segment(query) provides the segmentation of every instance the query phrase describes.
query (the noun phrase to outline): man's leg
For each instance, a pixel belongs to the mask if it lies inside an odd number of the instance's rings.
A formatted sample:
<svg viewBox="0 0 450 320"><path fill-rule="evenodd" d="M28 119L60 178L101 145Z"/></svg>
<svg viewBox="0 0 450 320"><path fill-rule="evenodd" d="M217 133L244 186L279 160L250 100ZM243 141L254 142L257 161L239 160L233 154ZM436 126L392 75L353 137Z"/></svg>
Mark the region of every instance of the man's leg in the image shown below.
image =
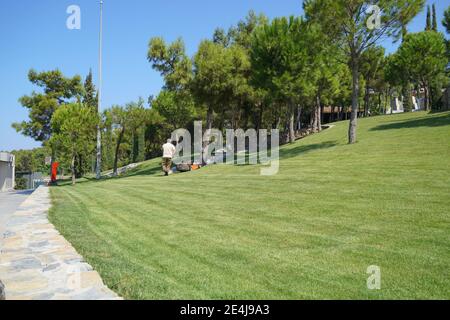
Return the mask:
<svg viewBox="0 0 450 320"><path fill-rule="evenodd" d="M163 171L164 171L166 176L168 176L171 169L172 159L168 158L163 158Z"/></svg>
<svg viewBox="0 0 450 320"><path fill-rule="evenodd" d="M166 176L167 175L168 175L167 167L166 162L166 158L162 158L162 169Z"/></svg>
<svg viewBox="0 0 450 320"><path fill-rule="evenodd" d="M170 159L167 159L167 163L168 171L167 170L168 174L169 174L172 168L172 159L168 158Z"/></svg>

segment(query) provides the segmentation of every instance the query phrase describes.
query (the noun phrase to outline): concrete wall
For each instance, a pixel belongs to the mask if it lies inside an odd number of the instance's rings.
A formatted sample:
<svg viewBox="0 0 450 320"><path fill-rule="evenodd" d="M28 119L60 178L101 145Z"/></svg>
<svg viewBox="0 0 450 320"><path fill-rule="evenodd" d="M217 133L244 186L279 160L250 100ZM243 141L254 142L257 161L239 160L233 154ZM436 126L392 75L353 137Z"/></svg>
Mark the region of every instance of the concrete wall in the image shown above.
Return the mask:
<svg viewBox="0 0 450 320"><path fill-rule="evenodd" d="M9 163L5 162L0 162L0 192L11 190L14 188L14 177L13 170Z"/></svg>
<svg viewBox="0 0 450 320"><path fill-rule="evenodd" d="M14 156L6 153L0 153L0 192L8 191L14 189L15 185L15 160Z"/></svg>

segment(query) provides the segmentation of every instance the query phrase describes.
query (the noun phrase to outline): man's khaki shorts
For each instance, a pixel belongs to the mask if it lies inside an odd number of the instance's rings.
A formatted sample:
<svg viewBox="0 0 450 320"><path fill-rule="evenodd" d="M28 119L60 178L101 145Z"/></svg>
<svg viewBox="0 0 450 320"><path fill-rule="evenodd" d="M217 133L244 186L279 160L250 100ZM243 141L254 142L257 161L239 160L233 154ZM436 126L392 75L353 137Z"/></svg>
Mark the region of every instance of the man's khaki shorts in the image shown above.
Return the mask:
<svg viewBox="0 0 450 320"><path fill-rule="evenodd" d="M165 173L169 173L171 169L172 165L172 159L170 158L162 158L162 168Z"/></svg>

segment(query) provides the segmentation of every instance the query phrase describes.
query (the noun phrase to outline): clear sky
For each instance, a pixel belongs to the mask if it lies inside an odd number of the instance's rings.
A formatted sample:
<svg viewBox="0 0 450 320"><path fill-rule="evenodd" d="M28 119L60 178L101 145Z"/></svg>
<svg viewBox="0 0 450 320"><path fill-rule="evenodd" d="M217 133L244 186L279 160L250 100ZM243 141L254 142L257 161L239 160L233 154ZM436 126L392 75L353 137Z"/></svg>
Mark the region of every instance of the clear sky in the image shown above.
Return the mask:
<svg viewBox="0 0 450 320"><path fill-rule="evenodd" d="M146 58L149 38L162 35L167 41L174 41L178 36L184 39L189 54L193 55L200 41L211 36L216 27L222 27L226 29L244 17L250 9L264 13L271 18L284 15L301 14L301 0L165 0L104 0L104 106L108 107L114 104L122 104L135 100L141 96L147 99L150 94L157 94L162 86L162 80L158 73L152 70ZM58 68L69 77L79 73L84 78L91 67L97 80L98 54L99 0L33 0L9 1L3 0L0 5L0 150L25 149L39 146L40 144L15 132L10 123L27 119L27 110L18 103L18 98L25 94L30 94L35 88L27 81L27 74L30 67L40 71ZM81 30L70 30L66 29L67 7L74 4L81 8ZM423 30L425 22L425 11L411 23L409 28L411 32ZM441 22L444 9L450 5L450 0L436 0L439 26L442 30ZM389 52L396 48L390 43L386 43Z"/></svg>

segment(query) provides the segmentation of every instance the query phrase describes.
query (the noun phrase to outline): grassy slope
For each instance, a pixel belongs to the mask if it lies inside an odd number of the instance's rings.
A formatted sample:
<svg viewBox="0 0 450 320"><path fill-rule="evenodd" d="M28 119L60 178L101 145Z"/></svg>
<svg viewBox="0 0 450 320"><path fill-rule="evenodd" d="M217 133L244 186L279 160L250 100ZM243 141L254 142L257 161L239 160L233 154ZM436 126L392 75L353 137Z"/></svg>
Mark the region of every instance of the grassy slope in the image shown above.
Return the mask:
<svg viewBox="0 0 450 320"><path fill-rule="evenodd" d="M159 161L150 161L128 177L100 182L89 182L52 189L54 205L50 215L52 221L76 248L100 273L110 287L126 298L149 299L223 299L261 299L357 298L366 299L399 298L450 298L450 113L433 114L416 113L371 118L359 121L359 143L351 146L346 144L347 122L339 123L333 128L283 148L280 173L272 177L261 177L257 166L213 166L196 172L164 178L159 172ZM366 285L368 265L379 265L382 272L382 290L368 291Z"/></svg>

